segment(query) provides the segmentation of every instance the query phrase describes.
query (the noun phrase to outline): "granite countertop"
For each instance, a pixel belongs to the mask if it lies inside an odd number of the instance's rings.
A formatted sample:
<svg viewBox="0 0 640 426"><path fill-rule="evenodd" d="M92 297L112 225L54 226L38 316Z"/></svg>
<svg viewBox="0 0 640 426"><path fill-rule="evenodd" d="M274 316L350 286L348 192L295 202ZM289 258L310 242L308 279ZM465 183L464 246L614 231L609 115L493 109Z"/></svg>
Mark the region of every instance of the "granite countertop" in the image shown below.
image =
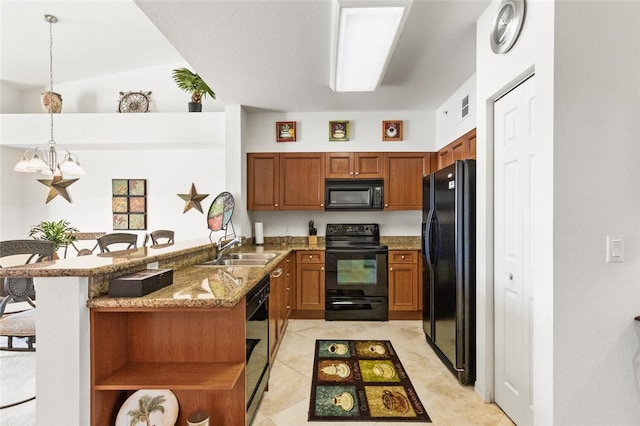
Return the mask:
<svg viewBox="0 0 640 426"><path fill-rule="evenodd" d="M264 266L202 266L194 265L173 271L173 284L142 297L118 298L103 296L90 299L87 303L88 308L174 308L187 307L191 308L206 307L233 307L265 276L271 273L286 256L291 249L280 250L264 249L265 252L277 252L278 256ZM246 252L257 251L252 247L243 246L239 251Z"/></svg>
<svg viewBox="0 0 640 426"><path fill-rule="evenodd" d="M187 262L191 258L198 255L204 255L211 259L215 253L215 245L208 239L201 239L148 247L141 247L136 249L124 250L94 255L71 257L55 260L4 268L0 268L0 277L90 277L98 275L113 274L124 270L133 268L144 269L148 263L165 261L169 259L181 259Z"/></svg>
<svg viewBox="0 0 640 426"><path fill-rule="evenodd" d="M102 308L125 309L132 308L231 307L237 304L265 275L270 274L291 251L308 250L325 250L324 238L318 238L318 245L309 245L306 237L294 237L288 244L281 244L278 239L265 239L266 244L262 246L247 244L233 248L227 253L242 252L274 252L279 255L265 266L197 266L197 264L214 258L215 248L209 239L181 242L175 244L147 247L89 256L83 256L8 268L0 268L0 277L90 277L90 298L87 302L88 308ZM173 284L143 297L115 298L105 296L108 289L108 279L145 269L147 265L158 261L160 269L173 268ZM390 250L420 250L420 237L381 237L381 243L388 246Z"/></svg>

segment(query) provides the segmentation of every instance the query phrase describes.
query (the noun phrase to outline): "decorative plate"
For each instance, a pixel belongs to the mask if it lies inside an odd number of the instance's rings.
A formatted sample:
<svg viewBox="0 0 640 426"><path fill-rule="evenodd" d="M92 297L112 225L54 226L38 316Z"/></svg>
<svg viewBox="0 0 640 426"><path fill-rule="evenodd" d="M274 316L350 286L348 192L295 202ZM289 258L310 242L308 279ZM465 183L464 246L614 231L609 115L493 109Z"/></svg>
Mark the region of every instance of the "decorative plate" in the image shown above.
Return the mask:
<svg viewBox="0 0 640 426"><path fill-rule="evenodd" d="M207 222L208 228L212 231L219 231L225 229L233 213L235 203L232 194L228 192L222 192L215 198L210 207L208 213Z"/></svg>
<svg viewBox="0 0 640 426"><path fill-rule="evenodd" d="M139 423L146 424L151 424L157 426L174 426L178 417L179 406L176 397L170 390L164 389L141 389L132 394L125 402L120 409L117 416L115 426L126 426L135 425ZM145 413L149 412L149 419L146 419Z"/></svg>
<svg viewBox="0 0 640 426"><path fill-rule="evenodd" d="M153 92L145 92L139 91L137 92L120 92L120 97L119 101L118 112L123 113L141 113L148 112L151 94Z"/></svg>

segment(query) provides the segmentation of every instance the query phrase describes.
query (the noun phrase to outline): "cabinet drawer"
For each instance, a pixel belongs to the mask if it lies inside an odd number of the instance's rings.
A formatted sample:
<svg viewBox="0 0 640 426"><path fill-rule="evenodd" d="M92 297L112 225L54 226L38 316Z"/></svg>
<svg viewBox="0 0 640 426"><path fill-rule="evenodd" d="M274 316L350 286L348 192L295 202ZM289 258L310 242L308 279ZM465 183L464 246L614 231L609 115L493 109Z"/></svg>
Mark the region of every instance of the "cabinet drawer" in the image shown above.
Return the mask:
<svg viewBox="0 0 640 426"><path fill-rule="evenodd" d="M324 251L303 251L297 251L297 263L324 263Z"/></svg>
<svg viewBox="0 0 640 426"><path fill-rule="evenodd" d="M393 250L389 252L389 263L417 263L418 251L397 251Z"/></svg>

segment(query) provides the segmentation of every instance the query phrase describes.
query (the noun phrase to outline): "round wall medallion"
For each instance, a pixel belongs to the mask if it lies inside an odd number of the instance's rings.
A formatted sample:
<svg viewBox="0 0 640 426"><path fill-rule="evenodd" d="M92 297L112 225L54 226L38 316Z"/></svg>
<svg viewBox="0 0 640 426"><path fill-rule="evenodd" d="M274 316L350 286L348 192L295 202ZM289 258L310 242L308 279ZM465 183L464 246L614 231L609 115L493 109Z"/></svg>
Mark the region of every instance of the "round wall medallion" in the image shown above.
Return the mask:
<svg viewBox="0 0 640 426"><path fill-rule="evenodd" d="M150 102L151 92L144 92L140 91L138 92L120 92L120 97L118 107L118 112L123 113L141 113L148 112Z"/></svg>
<svg viewBox="0 0 640 426"><path fill-rule="evenodd" d="M515 43L521 30L524 19L525 11L525 4L524 0L503 0L500 4L493 22L490 38L491 47L493 52L497 54L503 54L509 51Z"/></svg>

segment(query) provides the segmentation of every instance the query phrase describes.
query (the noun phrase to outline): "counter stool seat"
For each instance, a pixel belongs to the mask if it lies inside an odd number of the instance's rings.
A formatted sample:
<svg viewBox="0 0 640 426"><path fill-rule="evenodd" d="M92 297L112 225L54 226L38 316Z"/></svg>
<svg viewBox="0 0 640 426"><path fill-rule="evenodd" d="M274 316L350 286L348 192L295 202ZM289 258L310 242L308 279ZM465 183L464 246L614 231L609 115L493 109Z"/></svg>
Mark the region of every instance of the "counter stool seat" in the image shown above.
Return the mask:
<svg viewBox="0 0 640 426"><path fill-rule="evenodd" d="M32 308L21 312L3 315L0 319L0 335L7 337L7 345L0 347L0 350L17 351L35 351L34 347L36 331L36 309ZM27 338L27 347L14 347L13 338Z"/></svg>

